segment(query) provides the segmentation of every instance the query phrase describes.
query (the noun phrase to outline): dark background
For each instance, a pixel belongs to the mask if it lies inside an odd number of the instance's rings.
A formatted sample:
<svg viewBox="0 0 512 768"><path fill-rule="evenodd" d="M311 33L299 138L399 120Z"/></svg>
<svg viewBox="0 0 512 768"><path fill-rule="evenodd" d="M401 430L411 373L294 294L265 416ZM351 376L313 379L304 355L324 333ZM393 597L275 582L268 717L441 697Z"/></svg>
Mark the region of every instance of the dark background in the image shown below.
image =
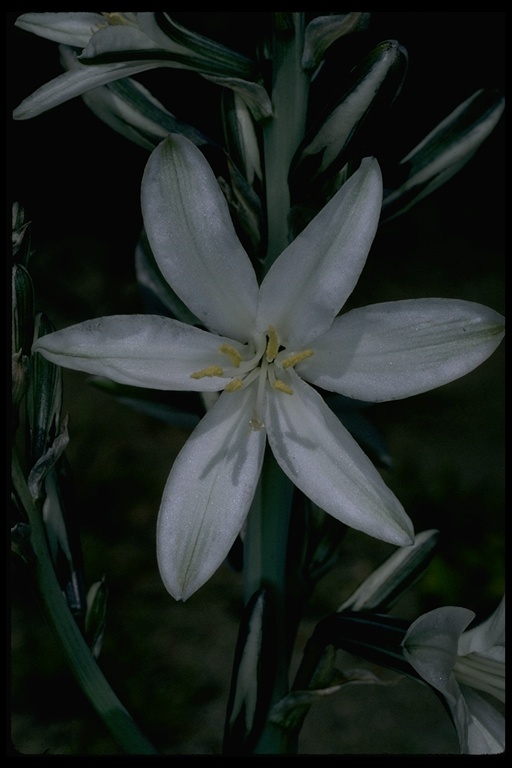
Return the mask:
<svg viewBox="0 0 512 768"><path fill-rule="evenodd" d="M70 413L69 458L74 472L88 584L106 575L110 593L107 633L100 663L124 703L156 745L167 754L218 754L241 601L239 575L224 567L184 605L173 602L160 583L154 555L154 528L161 491L173 459L188 435L126 408L88 386L85 375L65 371L65 411ZM134 283L133 249L141 227L139 204L140 179L149 154L100 123L78 98L27 122L12 122L11 109L40 85L60 73L56 45L12 27L18 13L6 13L7 110L7 203L20 200L32 221L33 271L38 303L58 328L96 315L138 311L140 304ZM409 619L440 604L464 604L483 618L496 606L504 588L504 344L484 365L460 381L413 399L375 406L370 415L389 443L396 468L385 478L406 507L417 531L437 526L442 532L439 553L419 584L394 610ZM447 296L480 302L504 313L504 152L505 118L460 174L409 213L380 229L361 279L351 299L353 306L408 297ZM374 12L370 30L338 44L330 62L332 81L378 41L397 38L409 51L409 70L401 96L375 134L373 150L379 159L403 156L448 113L481 86L504 88L505 13ZM120 754L80 693L38 611L23 569L15 560L12 580L12 740L21 754ZM440 704L428 690L404 680L380 687L356 686L317 706L306 721L301 751L320 754L454 752L457 746ZM387 545L351 531L344 542L342 564L319 585L299 633L297 657L317 619L337 607L390 550ZM172 70L157 71L139 77L177 116L213 133L220 131L216 110L217 88L197 76ZM179 13L178 20L248 53L266 14L256 13Z"/></svg>

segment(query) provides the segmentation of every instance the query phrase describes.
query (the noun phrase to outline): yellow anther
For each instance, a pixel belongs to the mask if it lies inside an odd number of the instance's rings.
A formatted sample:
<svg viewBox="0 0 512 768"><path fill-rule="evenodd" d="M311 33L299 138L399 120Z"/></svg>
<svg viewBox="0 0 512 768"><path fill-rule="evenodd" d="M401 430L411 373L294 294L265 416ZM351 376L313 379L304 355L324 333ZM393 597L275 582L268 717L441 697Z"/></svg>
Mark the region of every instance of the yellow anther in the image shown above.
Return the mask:
<svg viewBox="0 0 512 768"><path fill-rule="evenodd" d="M238 350L232 346L226 343L222 343L219 348L220 353L228 355L234 367L239 367L242 357Z"/></svg>
<svg viewBox="0 0 512 768"><path fill-rule="evenodd" d="M243 380L238 378L234 378L236 379L232 379L225 387L224 390L230 392L238 391L239 390L244 386Z"/></svg>
<svg viewBox="0 0 512 768"><path fill-rule="evenodd" d="M287 394L293 394L293 389L286 384L282 381L278 379L277 379L273 382L272 383L272 387L277 390L283 392Z"/></svg>
<svg viewBox="0 0 512 768"><path fill-rule="evenodd" d="M277 333L273 326L270 325L267 332L268 340L266 351L266 358L268 362L272 362L278 354L279 348L279 341Z"/></svg>
<svg viewBox="0 0 512 768"><path fill-rule="evenodd" d="M312 349L307 349L296 353L295 353L284 359L281 364L283 368L287 368L292 367L305 360L312 356L314 353Z"/></svg>
<svg viewBox="0 0 512 768"><path fill-rule="evenodd" d="M212 365L206 368L191 374L191 378L195 379L199 379L207 377L223 376L224 374L223 369L219 366Z"/></svg>
<svg viewBox="0 0 512 768"><path fill-rule="evenodd" d="M112 25L119 25L117 24L125 25L129 25L134 26L132 22L127 19L121 12L101 12L103 16L107 19L108 23Z"/></svg>

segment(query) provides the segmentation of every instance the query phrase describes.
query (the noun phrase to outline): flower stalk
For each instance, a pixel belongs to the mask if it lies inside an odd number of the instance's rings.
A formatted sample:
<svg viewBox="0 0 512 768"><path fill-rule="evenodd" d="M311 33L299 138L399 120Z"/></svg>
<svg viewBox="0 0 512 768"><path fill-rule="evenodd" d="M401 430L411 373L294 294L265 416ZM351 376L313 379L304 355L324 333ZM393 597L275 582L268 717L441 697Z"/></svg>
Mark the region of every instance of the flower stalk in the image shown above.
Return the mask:
<svg viewBox="0 0 512 768"><path fill-rule="evenodd" d="M57 579L48 549L46 535L42 518L42 500L34 500L30 492L16 453L13 450L12 463L12 475L14 490L28 517L30 528L30 541L34 557L30 560L34 573L34 580L47 619L57 638L71 670L82 690L118 744L127 754L156 755L158 751L141 731L113 690L97 663L69 609Z"/></svg>

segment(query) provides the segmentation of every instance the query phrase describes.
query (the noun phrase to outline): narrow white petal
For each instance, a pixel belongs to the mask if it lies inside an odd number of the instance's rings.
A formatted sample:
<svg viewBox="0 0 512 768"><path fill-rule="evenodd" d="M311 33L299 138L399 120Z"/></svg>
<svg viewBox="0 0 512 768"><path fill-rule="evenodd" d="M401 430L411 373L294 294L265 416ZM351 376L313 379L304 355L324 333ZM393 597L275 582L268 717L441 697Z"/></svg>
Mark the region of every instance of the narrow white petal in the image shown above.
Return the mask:
<svg viewBox="0 0 512 768"><path fill-rule="evenodd" d="M394 594L397 586L403 584L417 568L418 562L423 560L427 553L432 550L438 539L439 531L435 529L429 529L416 535L413 545L396 549L394 553L368 576L350 596L336 611L340 612L351 610L355 611L366 610L378 610L384 598Z"/></svg>
<svg viewBox="0 0 512 768"><path fill-rule="evenodd" d="M473 370L492 354L504 336L504 318L492 309L472 302L440 298L432 298L381 303L353 310L337 318L329 330L310 345L314 353L311 357L297 366L297 372L307 380L325 389L370 402L393 400L421 393L455 380Z"/></svg>
<svg viewBox="0 0 512 768"><path fill-rule="evenodd" d="M45 12L41 13L25 13L17 18L15 25L24 30L53 41L79 48L84 48L89 41L94 31L107 23L105 17L99 13L81 12Z"/></svg>
<svg viewBox="0 0 512 768"><path fill-rule="evenodd" d="M466 686L461 686L461 690L464 696L469 713L469 717L467 741L467 754L497 754L503 752L505 748L505 718L500 711L472 689Z"/></svg>
<svg viewBox="0 0 512 768"><path fill-rule="evenodd" d="M269 388L266 399L265 422L270 445L280 466L293 483L321 508L344 523L377 538L402 546L411 544L414 536L412 525L400 503L384 482L372 463L315 390L300 380L291 370L286 376L286 383L294 389L292 395Z"/></svg>
<svg viewBox="0 0 512 768"><path fill-rule="evenodd" d="M256 383L234 393L224 392L198 425L176 459L165 488L158 519L157 534L157 553L160 572L166 588L175 599L185 600L210 578L226 557L246 518L260 474L266 437L264 430L252 430L249 422L256 399Z"/></svg>
<svg viewBox="0 0 512 768"><path fill-rule="evenodd" d="M165 66L174 66L171 62L156 59L154 60L130 61L104 64L84 65L58 76L42 86L24 100L20 104L13 112L13 118L17 120L23 120L32 118L73 98L101 85L148 70Z"/></svg>
<svg viewBox="0 0 512 768"><path fill-rule="evenodd" d="M382 183L380 170L376 159L366 157L357 172L352 176L298 237L284 250L271 267L261 286L257 323L259 330L264 331L271 325L278 329L285 344L294 346L308 343L328 328L354 288L365 262L378 225L382 196Z"/></svg>
<svg viewBox="0 0 512 768"><path fill-rule="evenodd" d="M458 653L462 656L471 653L478 653L490 658L505 662L505 599L503 596L497 608L490 617L478 625L464 632L459 641Z"/></svg>
<svg viewBox="0 0 512 768"><path fill-rule="evenodd" d="M119 383L157 389L202 391L223 389L227 380L218 376L193 379L190 375L216 364L221 365L226 358L219 353L219 347L226 339L166 317L151 315L123 315L97 318L43 336L33 344L33 351L39 352L47 359L61 366L108 378ZM229 344L236 347L237 343L228 339Z"/></svg>
<svg viewBox="0 0 512 768"><path fill-rule="evenodd" d="M457 658L458 645L459 637L475 616L473 611L457 606L445 606L426 613L422 615L412 623L407 632L402 643L404 656L423 679L453 701L457 696L458 689L453 671Z"/></svg>
<svg viewBox="0 0 512 768"><path fill-rule="evenodd" d="M253 337L258 287L255 272L235 232L226 202L211 168L202 154L191 142L182 136L173 135L158 146L151 155L145 170L142 185L142 209L149 242L161 272L175 292L196 316L210 329L242 341L248 341Z"/></svg>

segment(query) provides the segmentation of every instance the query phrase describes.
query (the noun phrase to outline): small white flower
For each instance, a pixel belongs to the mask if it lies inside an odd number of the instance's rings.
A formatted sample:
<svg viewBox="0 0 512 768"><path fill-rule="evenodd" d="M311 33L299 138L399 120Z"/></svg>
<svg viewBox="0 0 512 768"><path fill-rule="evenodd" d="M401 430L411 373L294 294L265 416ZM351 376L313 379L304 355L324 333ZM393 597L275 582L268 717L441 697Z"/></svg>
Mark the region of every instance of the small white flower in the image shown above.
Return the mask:
<svg viewBox="0 0 512 768"><path fill-rule="evenodd" d="M487 754L504 752L505 742L505 721L497 702L505 702L505 603L503 598L495 612L483 623L469 630L464 631L476 615L472 611L459 607L443 607L425 614L412 623L403 641L403 652L405 657L423 679L443 695L450 711L456 728L462 754ZM490 703L494 699L497 705Z"/></svg>
<svg viewBox="0 0 512 768"><path fill-rule="evenodd" d="M429 299L383 303L337 315L356 284L376 232L382 200L382 180L377 160L368 158L308 226L277 258L259 287L254 269L236 234L224 198L213 173L200 151L184 137L174 136L161 143L150 156L142 182L142 204L146 233L163 277L208 331L167 317L144 315L105 317L81 323L39 339L33 348L55 363L131 385L167 390L222 391L219 398L194 430L173 465L164 493L158 520L157 543L160 571L167 589L177 599L186 599L211 576L227 555L246 518L260 474L266 438L283 472L317 505L347 525L399 546L411 544L414 534L409 518L366 455L331 411L313 385L354 398L375 402L411 396L452 381L476 367L492 353L504 335L504 318L482 305L457 300Z"/></svg>

